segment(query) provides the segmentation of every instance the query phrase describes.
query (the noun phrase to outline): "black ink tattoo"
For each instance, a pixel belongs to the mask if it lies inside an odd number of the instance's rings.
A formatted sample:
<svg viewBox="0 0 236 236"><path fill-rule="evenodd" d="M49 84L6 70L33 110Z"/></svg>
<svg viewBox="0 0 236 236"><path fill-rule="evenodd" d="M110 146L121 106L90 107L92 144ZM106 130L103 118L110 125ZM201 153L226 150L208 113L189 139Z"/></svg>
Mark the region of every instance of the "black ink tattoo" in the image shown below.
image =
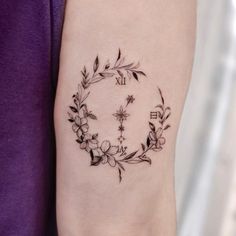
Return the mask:
<svg viewBox="0 0 236 236"><path fill-rule="evenodd" d="M125 63L125 59L126 58L121 55L121 51L119 50L117 58L114 64L112 65L108 60L104 67L100 68L100 64L98 56L96 58L93 65L93 71L90 75L85 66L81 72L82 76L82 81L81 83L84 89L86 89L92 84L100 82L100 81L108 78L115 77L116 79L116 85L126 85L126 78L132 79L133 78L138 81L140 75L145 76L147 75L142 71L138 69L140 65L139 63Z"/></svg>
<svg viewBox="0 0 236 236"><path fill-rule="evenodd" d="M158 117L158 112L156 111L151 111L150 114L150 119L157 119Z"/></svg>
<svg viewBox="0 0 236 236"><path fill-rule="evenodd" d="M97 116L93 112L89 110L88 105L86 101L90 94L88 89L91 85L108 78L115 78L115 85L126 85L126 77L130 79L135 79L135 81L139 81L139 76L147 76L144 72L138 69L140 65L139 63L125 63L125 57L122 57L120 49L117 58L113 65L108 61L102 69L100 69L99 59L97 55L93 65L93 72L90 74L85 66L82 71L82 80L78 87L77 93L72 96L74 105L70 106L70 110L68 113L70 123L71 122L73 131L77 137L76 141L79 143L81 149L86 151L90 156L92 166L97 166L101 164L108 164L112 167L118 170L119 179L120 183L122 179L122 174L125 170L125 164L136 164L146 162L150 164L152 163L149 153L161 151L166 141L164 133L170 126L167 122L171 114L171 108L165 105L165 101L161 89L158 87L158 93L162 101L154 107L150 113L150 120L156 120L155 124L149 120L148 125L149 130L145 141L139 145L142 147L127 154L128 147L122 145L125 139L124 134L125 128L123 123L130 115L126 110L129 104L132 104L135 100L134 95L128 95L126 99L126 104L120 108L114 115L119 123L118 129L120 133L119 139L119 145L114 145L108 140L103 140L101 143L98 139L99 135L96 133L92 133L89 129L89 119L97 120Z"/></svg>
<svg viewBox="0 0 236 236"><path fill-rule="evenodd" d="M116 85L126 85L126 77L116 77L116 82L117 80Z"/></svg>
<svg viewBox="0 0 236 236"><path fill-rule="evenodd" d="M118 140L120 144L121 145L125 139L124 134L123 134L125 130L124 123L125 120L127 120L127 117L131 115L127 113L123 106L120 106L119 110L115 113L113 114L119 122L119 125L118 130L120 133L119 138L118 136ZM127 104L126 102L126 107L130 104L134 102L135 99L134 99L133 95L128 95L127 99L126 97Z"/></svg>
<svg viewBox="0 0 236 236"><path fill-rule="evenodd" d="M135 101L135 97L134 99L133 95L128 95L128 97L126 99L127 102L126 107L131 103L133 103Z"/></svg>

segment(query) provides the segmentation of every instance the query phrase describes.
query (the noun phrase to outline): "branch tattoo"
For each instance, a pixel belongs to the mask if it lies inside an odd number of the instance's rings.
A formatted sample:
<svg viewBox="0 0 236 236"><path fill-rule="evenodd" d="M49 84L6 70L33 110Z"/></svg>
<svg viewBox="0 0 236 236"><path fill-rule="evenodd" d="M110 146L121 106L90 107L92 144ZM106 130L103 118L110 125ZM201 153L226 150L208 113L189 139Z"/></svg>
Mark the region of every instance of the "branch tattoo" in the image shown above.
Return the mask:
<svg viewBox="0 0 236 236"><path fill-rule="evenodd" d="M118 123L118 129L119 135L117 139L119 145L114 145L108 140L100 141L98 133L92 133L89 128L89 119L98 120L97 116L88 108L87 99L90 94L89 88L93 85L109 78L113 78L116 86L126 86L128 81L127 80L134 80L138 82L141 77L147 77L143 71L139 69L140 65L139 63L125 63L125 57L121 56L121 51L119 50L117 58L112 65L109 61L102 67L100 64L98 56L96 58L93 65L92 72L89 72L85 66L81 71L82 79L78 86L78 90L72 97L73 101L73 105L69 106L68 117L69 115L68 121L71 122L73 132L76 134L76 141L80 146L80 148L89 154L91 161L91 166L98 166L102 164L107 164L118 171L119 181L122 182L122 175L125 170L127 164L132 164L147 163L151 165L152 161L149 155L152 152L158 152L162 150L166 142L166 138L164 136L166 130L170 128L170 124L167 122L171 114L171 108L165 105L165 101L161 89L157 87L157 95L160 100L154 108L150 111L150 115L147 128L148 127L146 139L140 143L140 147L139 149L128 152L128 147L124 145L125 139L125 129L126 131L125 122L129 117L128 109L136 100L135 96L128 94L123 104L112 114Z"/></svg>

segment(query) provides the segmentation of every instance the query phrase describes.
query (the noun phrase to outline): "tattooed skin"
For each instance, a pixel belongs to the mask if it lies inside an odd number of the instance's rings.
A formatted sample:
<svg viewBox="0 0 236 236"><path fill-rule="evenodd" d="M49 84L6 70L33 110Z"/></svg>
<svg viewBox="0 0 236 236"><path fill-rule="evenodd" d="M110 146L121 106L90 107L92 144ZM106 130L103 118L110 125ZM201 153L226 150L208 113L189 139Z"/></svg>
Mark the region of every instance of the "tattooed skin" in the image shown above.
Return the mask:
<svg viewBox="0 0 236 236"><path fill-rule="evenodd" d="M128 110L137 100L132 94L128 94L124 99L124 103L120 105L112 115L117 123L117 129L119 133L118 139L118 145L113 144L108 140L99 140L99 133L94 133L90 130L89 121L99 119L93 112L89 110L89 105L86 101L90 94L90 87L94 84L107 79L114 79L114 84L119 85L126 86L128 81L126 80L134 80L138 82L141 77L146 78L146 73L139 69L140 65L139 63L128 63L127 64L119 49L118 55L114 63L112 65L109 61L103 66L101 66L97 55L93 65L92 72L88 71L85 65L81 73L82 79L78 86L78 91L72 96L73 104L69 107L68 116L69 116L68 121L71 122L73 132L76 134L76 142L80 145L80 149L84 150L88 155L91 160L91 165L96 166L104 164L108 165L118 171L119 181L122 182L122 174L128 164L132 164L147 163L151 165L152 161L149 155L152 152L158 152L162 150L166 142L166 138L164 136L165 131L171 127L168 121L171 114L171 108L165 105L165 101L161 89L157 87L157 102L156 106L151 109L147 123L147 128L146 139L140 142L140 148L133 150L130 153L128 146L124 145L126 139L125 134L125 130L129 128L125 124L131 115L129 114Z"/></svg>
<svg viewBox="0 0 236 236"><path fill-rule="evenodd" d="M133 95L128 95L127 99L125 100L127 100L127 104L126 104L125 108L122 106L120 106L120 108L117 112L113 114L119 122L119 126L118 129L120 133L120 136L118 138L119 143L122 144L125 139L124 135L123 134L125 130L124 124L123 124L126 119L127 121L127 119L130 114L127 113L125 109L129 104L134 102L135 99L134 99Z"/></svg>

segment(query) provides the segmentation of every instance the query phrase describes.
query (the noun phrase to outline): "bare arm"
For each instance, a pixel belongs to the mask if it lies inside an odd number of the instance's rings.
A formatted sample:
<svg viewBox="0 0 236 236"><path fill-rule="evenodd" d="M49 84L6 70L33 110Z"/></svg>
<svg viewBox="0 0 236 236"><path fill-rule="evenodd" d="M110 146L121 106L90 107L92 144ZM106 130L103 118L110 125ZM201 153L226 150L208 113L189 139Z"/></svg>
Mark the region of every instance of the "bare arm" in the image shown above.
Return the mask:
<svg viewBox="0 0 236 236"><path fill-rule="evenodd" d="M55 110L55 121L57 144L57 213L59 236L82 235L91 236L141 235L170 236L175 235L176 222L175 215L174 182L174 156L176 136L185 96L191 73L195 35L195 0L181 0L139 0L116 1L110 0L68 0L67 4L62 44L59 80Z"/></svg>

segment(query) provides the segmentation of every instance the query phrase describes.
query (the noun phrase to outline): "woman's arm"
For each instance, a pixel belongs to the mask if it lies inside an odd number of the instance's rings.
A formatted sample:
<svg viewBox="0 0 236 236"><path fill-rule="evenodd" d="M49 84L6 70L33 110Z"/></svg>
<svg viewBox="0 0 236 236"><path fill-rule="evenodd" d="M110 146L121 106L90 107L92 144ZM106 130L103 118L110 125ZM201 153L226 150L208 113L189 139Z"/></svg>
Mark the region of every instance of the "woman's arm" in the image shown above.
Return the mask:
<svg viewBox="0 0 236 236"><path fill-rule="evenodd" d="M60 71L55 110L55 122L57 145L57 213L59 236L131 236L147 235L174 236L176 227L174 184L174 157L176 136L185 96L191 74L195 37L195 17L196 5L195 0L128 0L124 1L106 0L67 0L60 64Z"/></svg>

